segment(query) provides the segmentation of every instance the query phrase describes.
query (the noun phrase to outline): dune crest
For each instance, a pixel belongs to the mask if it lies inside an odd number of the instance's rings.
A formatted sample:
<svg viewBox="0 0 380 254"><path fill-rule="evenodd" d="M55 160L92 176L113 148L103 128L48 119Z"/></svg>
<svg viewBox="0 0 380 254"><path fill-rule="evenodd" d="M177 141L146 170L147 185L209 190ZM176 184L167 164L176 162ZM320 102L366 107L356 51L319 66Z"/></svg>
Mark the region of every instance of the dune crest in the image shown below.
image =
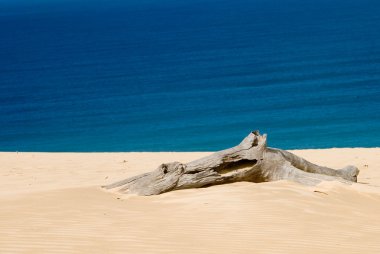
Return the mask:
<svg viewBox="0 0 380 254"><path fill-rule="evenodd" d="M136 175L163 162L179 160L187 162L211 153L74 153L0 153L0 253L195 253L338 253L380 253L380 186L380 153L380 149L353 148L343 149L300 150L292 152L318 164L336 168L349 164L357 165L361 172L358 179L358 184L344 185L338 182L324 182L314 186L304 186L290 181L281 181L266 183L256 183L241 182L204 188L181 190L148 197L115 194L103 191L99 186L105 183L111 183L123 177Z"/></svg>

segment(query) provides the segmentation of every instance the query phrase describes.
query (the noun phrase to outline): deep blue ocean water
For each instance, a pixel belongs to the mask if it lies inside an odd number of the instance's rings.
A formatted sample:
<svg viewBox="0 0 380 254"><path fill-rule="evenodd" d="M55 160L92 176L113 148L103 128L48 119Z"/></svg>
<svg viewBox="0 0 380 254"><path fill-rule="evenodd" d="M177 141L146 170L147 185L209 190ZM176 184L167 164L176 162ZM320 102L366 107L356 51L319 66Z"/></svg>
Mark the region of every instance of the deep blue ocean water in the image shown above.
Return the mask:
<svg viewBox="0 0 380 254"><path fill-rule="evenodd" d="M268 145L283 148L371 147L380 146L380 1L376 0L175 0L92 1L75 0L0 0L0 151L208 151L221 149L237 144L252 130L258 129L268 135Z"/></svg>

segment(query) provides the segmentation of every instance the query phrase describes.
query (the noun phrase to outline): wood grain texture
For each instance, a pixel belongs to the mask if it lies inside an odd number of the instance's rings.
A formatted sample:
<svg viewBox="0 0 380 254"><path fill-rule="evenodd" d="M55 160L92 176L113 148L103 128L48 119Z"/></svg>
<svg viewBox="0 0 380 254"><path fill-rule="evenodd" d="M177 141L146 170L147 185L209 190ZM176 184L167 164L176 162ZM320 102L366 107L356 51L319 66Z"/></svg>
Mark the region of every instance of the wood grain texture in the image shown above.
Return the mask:
<svg viewBox="0 0 380 254"><path fill-rule="evenodd" d="M253 131L236 146L187 163L174 162L161 164L156 170L126 179L103 187L107 189L115 189L119 192L124 193L132 193L140 195L155 195L170 191L184 189L205 187L209 186L243 181L256 183L283 180L291 180L306 185L315 185L323 181L337 181L349 184L352 182L356 182L359 171L355 166L348 166L342 169L337 170L330 168L316 165L287 151L267 147L266 135L260 135L258 131Z"/></svg>

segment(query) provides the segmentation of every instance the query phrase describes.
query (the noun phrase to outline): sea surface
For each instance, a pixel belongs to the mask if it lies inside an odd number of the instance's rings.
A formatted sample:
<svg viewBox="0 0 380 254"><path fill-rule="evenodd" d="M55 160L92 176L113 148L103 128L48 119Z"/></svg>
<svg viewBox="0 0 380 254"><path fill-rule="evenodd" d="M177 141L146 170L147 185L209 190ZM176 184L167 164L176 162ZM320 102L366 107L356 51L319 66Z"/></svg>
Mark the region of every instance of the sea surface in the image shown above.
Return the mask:
<svg viewBox="0 0 380 254"><path fill-rule="evenodd" d="M251 131L256 129L268 134L268 146L287 149L345 147L380 147L380 1L376 0L126 0L49 0L0 0L0 151L191 151L213 151L236 145Z"/></svg>

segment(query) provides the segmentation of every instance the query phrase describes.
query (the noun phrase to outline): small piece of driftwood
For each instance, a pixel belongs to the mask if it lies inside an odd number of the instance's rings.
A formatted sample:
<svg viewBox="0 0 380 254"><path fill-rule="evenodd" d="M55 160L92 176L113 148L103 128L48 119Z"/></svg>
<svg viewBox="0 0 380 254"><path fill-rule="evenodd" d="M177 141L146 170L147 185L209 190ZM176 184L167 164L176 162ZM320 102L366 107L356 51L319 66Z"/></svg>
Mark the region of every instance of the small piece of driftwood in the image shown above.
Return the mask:
<svg viewBox="0 0 380 254"><path fill-rule="evenodd" d="M348 166L342 169L337 170L317 165L310 162L289 152L284 150L267 147L266 139L266 135L260 135L258 131L254 131L249 134L239 145L225 150L220 151L197 160L186 163L174 162L161 164L156 170L126 179L103 187L107 189L115 189L120 192L125 193L132 193L140 195L155 195L170 191L183 189L207 187L209 186L244 181L257 183L281 180L288 180L297 182L306 185L315 185L323 181L331 181L333 180L348 183L356 182L359 171L356 166Z"/></svg>

